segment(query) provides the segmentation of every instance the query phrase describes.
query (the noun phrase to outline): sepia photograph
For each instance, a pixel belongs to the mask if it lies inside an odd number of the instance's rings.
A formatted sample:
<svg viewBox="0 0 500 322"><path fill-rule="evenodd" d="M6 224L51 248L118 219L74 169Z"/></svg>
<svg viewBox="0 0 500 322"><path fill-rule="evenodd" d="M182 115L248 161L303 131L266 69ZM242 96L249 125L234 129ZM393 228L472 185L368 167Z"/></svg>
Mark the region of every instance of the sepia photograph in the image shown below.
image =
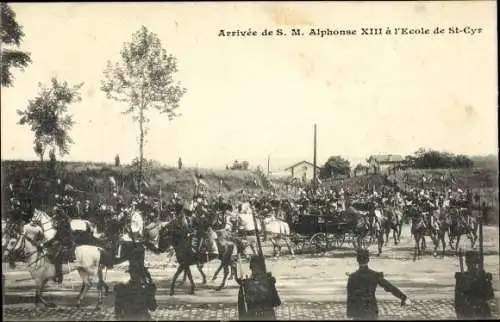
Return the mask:
<svg viewBox="0 0 500 322"><path fill-rule="evenodd" d="M499 319L500 307L497 6L495 1L185 2L99 2L1 3L1 209L2 231L2 313L4 321L358 320L432 320Z"/></svg>

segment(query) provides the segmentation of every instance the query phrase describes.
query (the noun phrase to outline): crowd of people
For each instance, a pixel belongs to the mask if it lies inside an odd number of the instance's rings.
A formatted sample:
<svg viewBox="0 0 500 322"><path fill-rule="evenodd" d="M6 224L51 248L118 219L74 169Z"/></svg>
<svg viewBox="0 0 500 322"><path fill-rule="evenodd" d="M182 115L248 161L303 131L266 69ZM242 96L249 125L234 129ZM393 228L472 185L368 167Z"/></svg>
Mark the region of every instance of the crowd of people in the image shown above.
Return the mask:
<svg viewBox="0 0 500 322"><path fill-rule="evenodd" d="M177 193L173 193L170 199L153 198L140 194L127 202L117 193L113 194L106 203L100 202L92 204L89 199L79 200L62 189L54 195L55 204L50 211L60 230L67 231L78 230L68 224L71 218L90 222L95 229L109 239L113 240L134 230L129 228L134 221L133 214L140 213L145 226L159 222L169 222L186 209L186 204L190 204L187 220L198 240L207 240L209 245L208 249L217 257L217 247L207 232L219 217L213 215L220 213L230 214L238 211L238 207L244 202L249 202L254 212L262 216L272 215L289 222L291 213L300 216L342 216L349 207L361 207L369 205L370 210L390 207L402 209L411 205L431 217L441 213L435 210L453 207L463 209L470 209L474 199L472 195L457 188L440 191L434 189L412 188L405 191L393 186L384 186L378 189L372 188L361 192L353 193L347 189L341 188L337 190L323 188L315 189L302 189L295 198L285 196L277 191L271 191L252 194L244 190L230 198L226 197L221 194L211 195L200 190L191 198L183 198ZM348 313L353 317L359 316L352 312L360 302L359 296L351 295L357 290L369 287L355 284L360 279L373 281L371 288L379 285L391 292L405 302L407 297L385 280L383 276L366 268L368 258L366 253L357 253L360 270L349 277L348 292ZM10 198L9 222L23 225L31 220L32 208L29 202L29 193L12 191ZM262 269L258 259L252 257L252 265L257 277ZM376 305L369 312L361 317L376 318ZM274 318L272 314L262 313L267 309L260 309L255 317L263 314L267 318ZM140 275L131 274L131 281L141 280ZM271 307L275 307L279 301L279 295L275 301ZM463 212L468 216L472 216L472 212ZM246 284L238 279L240 285ZM62 276L57 281L62 283ZM144 265L140 263L132 267ZM90 228L86 226L81 230Z"/></svg>

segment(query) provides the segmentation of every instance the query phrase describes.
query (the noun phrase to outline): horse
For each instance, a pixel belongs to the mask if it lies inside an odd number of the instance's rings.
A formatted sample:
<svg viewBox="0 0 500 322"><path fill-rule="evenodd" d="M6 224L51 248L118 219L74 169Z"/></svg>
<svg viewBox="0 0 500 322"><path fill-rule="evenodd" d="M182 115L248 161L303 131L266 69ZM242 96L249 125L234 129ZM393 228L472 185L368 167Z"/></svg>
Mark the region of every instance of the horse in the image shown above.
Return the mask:
<svg viewBox="0 0 500 322"><path fill-rule="evenodd" d="M441 242L442 246L442 252L441 256L442 258L445 254L446 244L445 238L446 232L449 232L449 230L451 223L450 217L446 215L448 210L446 206L444 206L440 209L435 211L435 217L437 217L438 225L439 228L437 232L436 238L438 243Z"/></svg>
<svg viewBox="0 0 500 322"><path fill-rule="evenodd" d="M15 266L15 260L20 259L26 262L30 273L36 284L35 299L35 304L37 310L40 303L47 307L55 307L55 303L46 302L42 295L46 283L56 277L54 264L48 260L47 249L42 246L48 242L45 236L47 234L42 227L34 222L23 225L21 232L16 237L12 237L7 244L4 251L4 255L9 261L11 266ZM75 247L74 253L76 261L71 265L68 261L68 265L63 265L63 274L67 274L72 271L77 270L82 280L82 286L79 294L77 298L77 305L80 306L82 301L91 285L93 278L97 277L98 301L96 308L99 309L102 303L102 287L106 286L102 277L101 249L95 246L84 245L80 245ZM47 219L45 216L39 214L38 216ZM47 220L45 225L51 221Z"/></svg>
<svg viewBox="0 0 500 322"><path fill-rule="evenodd" d="M394 207L387 207L382 210L384 217L383 226L385 233L385 245L388 245L389 235L392 229L393 234L394 244L397 245L400 241L402 230L402 212Z"/></svg>
<svg viewBox="0 0 500 322"><path fill-rule="evenodd" d="M423 248L425 250L425 236L430 236L435 246L434 255L435 257L437 254L438 241L436 237L439 230L439 225L432 214L425 212L421 212L411 205L408 210L411 220L411 233L414 237L415 240L414 261L421 257ZM424 216L429 216L428 224Z"/></svg>
<svg viewBox="0 0 500 322"><path fill-rule="evenodd" d="M195 286L189 266L196 265L202 276L203 280L203 284L206 284L206 277L202 270L202 265L210 260L204 254L204 244L202 244L199 250L193 250L192 240L187 221L184 211L177 217L166 226L165 233L160 236L160 242L165 249L169 244L174 248L177 261L179 265L172 280L170 291L171 297L175 292L175 283L178 277L182 272L186 272L188 278L191 284L191 288L189 294L195 294ZM232 254L234 250L234 246L226 239L223 232L219 231L217 234L217 241L219 248L219 258L224 268L224 278L220 286L215 289L218 291L224 287L229 271L230 266L236 272L236 262L232 259Z"/></svg>
<svg viewBox="0 0 500 322"><path fill-rule="evenodd" d="M458 248L461 236L466 235L469 239L471 243L471 247L474 247L476 241L478 237L478 230L479 226L477 218L471 215L468 209L464 208L460 208L452 207L448 212L450 221L448 233L449 235L449 244L451 248L458 252ZM457 245L453 246L453 241L456 237L456 244Z"/></svg>
<svg viewBox="0 0 500 322"><path fill-rule="evenodd" d="M350 205L343 213L347 225L346 230L354 234L355 238L352 240L354 249L357 249L366 247L364 239L376 233L378 229L378 221L371 215L369 211L362 211L357 209Z"/></svg>
<svg viewBox="0 0 500 322"><path fill-rule="evenodd" d="M280 219L277 219L273 214L263 220L265 233L270 240L273 246L273 256L278 257L280 256L282 246L281 243L282 242L286 245L289 250L293 259L295 256L294 250L290 238L290 228L288 223Z"/></svg>
<svg viewBox="0 0 500 322"><path fill-rule="evenodd" d="M250 247L254 255L258 254L257 253L257 238L255 234L255 226L252 211L249 203L244 203L241 205L241 209L235 216L234 224L240 238L238 238L237 247L238 254L245 258L245 251L246 247ZM260 220L256 220L257 225L257 229L260 233L262 227L262 223Z"/></svg>
<svg viewBox="0 0 500 322"><path fill-rule="evenodd" d="M381 256L384 243L384 236L386 233L386 228L388 224L388 218L384 216L384 209L374 208L373 207L372 211L368 212L369 217L369 221L370 229L374 234L377 241L377 247L378 251L377 256ZM387 242L387 236L386 238L386 244Z"/></svg>

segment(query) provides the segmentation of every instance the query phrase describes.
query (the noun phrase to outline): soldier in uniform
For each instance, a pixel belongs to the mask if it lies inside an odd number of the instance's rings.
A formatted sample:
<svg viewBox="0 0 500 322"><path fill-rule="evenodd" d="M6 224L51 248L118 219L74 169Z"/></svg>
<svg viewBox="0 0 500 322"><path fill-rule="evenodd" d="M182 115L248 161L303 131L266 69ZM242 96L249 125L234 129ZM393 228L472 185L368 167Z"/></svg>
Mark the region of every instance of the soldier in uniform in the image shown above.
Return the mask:
<svg viewBox="0 0 500 322"><path fill-rule="evenodd" d="M115 314L118 320L147 321L152 320L149 311L155 311L157 308L157 303L155 298L156 292L156 286L152 281L151 276L144 264L144 248L139 244L134 244L129 261L130 262L129 269L130 278L129 282L125 284L121 283L115 286L114 290L115 296Z"/></svg>
<svg viewBox="0 0 500 322"><path fill-rule="evenodd" d="M70 221L69 217L65 214L63 209L56 206L53 219L55 224L56 233L53 239L50 244L48 255L52 261L55 267L55 283L62 283L63 279L62 267L63 263L66 258L66 255L73 246L73 239Z"/></svg>
<svg viewBox="0 0 500 322"><path fill-rule="evenodd" d="M374 320L378 319L378 308L375 296L376 288L379 285L392 294L401 300L401 305L410 304L407 296L384 278L383 273L374 271L368 267L369 257L369 253L367 249L362 249L357 252L357 261L360 268L349 276L347 286L347 317L356 320Z"/></svg>
<svg viewBox="0 0 500 322"><path fill-rule="evenodd" d="M208 213L207 207L208 205L205 199L199 201L197 208L197 213L195 219L194 225L196 228L196 235L198 243L197 248L199 251L204 243L206 247L208 255L210 259L218 258L218 248L215 239L214 233L211 227L212 223L212 218L209 218Z"/></svg>
<svg viewBox="0 0 500 322"><path fill-rule="evenodd" d="M478 252L472 251L468 251L465 255L467 268L467 272L459 272L455 274L456 281L455 296L455 311L458 319L472 319L477 320L491 318L491 312L488 301L494 298L494 294L492 286L492 275L483 271L480 267L481 258Z"/></svg>
<svg viewBox="0 0 500 322"><path fill-rule="evenodd" d="M253 255L250 260L250 268L252 272L251 276L248 278L237 278L236 280L240 286L238 298L238 308L240 320L276 320L276 316L274 308L282 304L275 286L276 280L270 273L266 273L265 268L264 259L258 255Z"/></svg>

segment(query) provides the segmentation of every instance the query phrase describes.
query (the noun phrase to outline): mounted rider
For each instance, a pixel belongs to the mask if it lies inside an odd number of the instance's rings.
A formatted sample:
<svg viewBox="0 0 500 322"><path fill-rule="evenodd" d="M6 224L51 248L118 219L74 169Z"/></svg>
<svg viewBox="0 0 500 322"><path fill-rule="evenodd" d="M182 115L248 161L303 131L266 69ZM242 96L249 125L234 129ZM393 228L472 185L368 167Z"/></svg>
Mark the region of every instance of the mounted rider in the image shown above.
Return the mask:
<svg viewBox="0 0 500 322"><path fill-rule="evenodd" d="M208 204L206 200L201 198L198 198L195 205L193 218L192 227L196 229L196 237L198 245L196 247L199 252L204 244L207 249L207 255L211 258L217 258L219 254L217 245L215 241L216 237L211 227L215 219L213 215L209 217L207 206L208 208Z"/></svg>
<svg viewBox="0 0 500 322"><path fill-rule="evenodd" d="M94 235L94 228L92 226L90 221L85 213L81 212L80 214L76 213L74 218L71 220L70 224L73 235L75 245L96 245L100 244Z"/></svg>
<svg viewBox="0 0 500 322"><path fill-rule="evenodd" d="M53 210L53 219L56 232L54 237L45 244L48 246L48 255L55 267L55 283L62 283L63 279L62 266L64 261L68 261L74 247L74 241L71 228L70 219L67 215L62 207L56 205Z"/></svg>

